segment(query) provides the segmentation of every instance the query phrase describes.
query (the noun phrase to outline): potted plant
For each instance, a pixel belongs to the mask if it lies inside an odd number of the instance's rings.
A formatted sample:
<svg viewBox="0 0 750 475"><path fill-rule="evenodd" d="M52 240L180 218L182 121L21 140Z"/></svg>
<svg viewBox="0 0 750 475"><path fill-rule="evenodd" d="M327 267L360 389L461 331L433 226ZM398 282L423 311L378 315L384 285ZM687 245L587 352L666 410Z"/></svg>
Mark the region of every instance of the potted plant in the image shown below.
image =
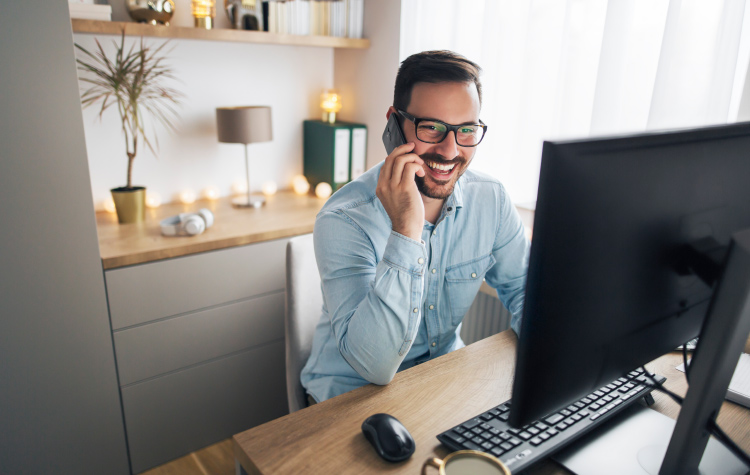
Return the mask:
<svg viewBox="0 0 750 475"><path fill-rule="evenodd" d="M154 148L146 133L144 122L147 113L170 130L175 130L173 119L177 117L175 106L179 104L182 94L163 84L165 80L174 79L171 69L163 64L164 57L159 54L167 42L154 49L145 45L142 36L138 49L133 45L125 52L125 35L124 30L119 45L115 44L115 54L111 60L96 39L98 50L93 53L76 43L75 47L83 53L83 57L77 58L78 69L83 72L79 80L90 85L82 94L81 99L84 108L101 103L98 115L100 120L107 109L115 105L120 116L126 147L126 153L128 160L126 185L111 190L120 223L144 221L145 217L145 187L132 185L132 169L140 141L155 153Z"/></svg>

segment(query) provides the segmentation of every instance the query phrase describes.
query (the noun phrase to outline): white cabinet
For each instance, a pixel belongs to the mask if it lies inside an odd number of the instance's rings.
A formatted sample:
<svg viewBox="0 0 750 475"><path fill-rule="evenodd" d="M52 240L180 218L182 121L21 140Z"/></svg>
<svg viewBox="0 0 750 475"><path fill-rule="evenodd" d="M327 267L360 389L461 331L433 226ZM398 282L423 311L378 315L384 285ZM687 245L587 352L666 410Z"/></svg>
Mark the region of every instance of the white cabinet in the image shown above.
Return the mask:
<svg viewBox="0 0 750 475"><path fill-rule="evenodd" d="M241 431L283 415L287 412L284 351L284 323L285 251L287 238L109 270L105 272L116 356L128 442L133 472L137 473L228 437Z"/></svg>

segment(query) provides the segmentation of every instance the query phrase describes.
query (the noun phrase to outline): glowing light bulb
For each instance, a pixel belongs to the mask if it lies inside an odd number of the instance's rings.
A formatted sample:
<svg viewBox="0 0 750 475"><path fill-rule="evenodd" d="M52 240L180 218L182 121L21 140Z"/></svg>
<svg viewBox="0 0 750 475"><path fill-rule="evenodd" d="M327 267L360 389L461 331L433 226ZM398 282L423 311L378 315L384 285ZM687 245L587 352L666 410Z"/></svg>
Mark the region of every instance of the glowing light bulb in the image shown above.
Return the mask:
<svg viewBox="0 0 750 475"><path fill-rule="evenodd" d="M149 191L146 195L145 205L149 208L158 208L162 203L162 199L159 193Z"/></svg>
<svg viewBox="0 0 750 475"><path fill-rule="evenodd" d="M293 189L296 194L303 195L308 193L310 189L310 185L307 180L303 175L298 175L293 178L292 185Z"/></svg>
<svg viewBox="0 0 750 475"><path fill-rule="evenodd" d="M110 198L105 199L102 204L103 209L108 212L111 213L115 213L116 211L114 200L110 197Z"/></svg>
<svg viewBox="0 0 750 475"><path fill-rule="evenodd" d="M233 194L246 194L248 190L246 180L238 180L232 183L232 190Z"/></svg>
<svg viewBox="0 0 750 475"><path fill-rule="evenodd" d="M219 191L217 187L213 186L207 186L202 192L203 197L209 200L217 200L219 197Z"/></svg>
<svg viewBox="0 0 750 475"><path fill-rule="evenodd" d="M268 181L263 184L262 188L262 192L264 195L269 197L274 195L277 191L277 184L273 181Z"/></svg>
<svg viewBox="0 0 750 475"><path fill-rule="evenodd" d="M196 195L194 191L189 189L186 189L179 193L179 201L184 204L190 204L194 203L196 199Z"/></svg>
<svg viewBox="0 0 750 475"><path fill-rule="evenodd" d="M325 182L322 182L317 185L315 189L315 193L318 198L326 198L330 197L333 191L331 185Z"/></svg>

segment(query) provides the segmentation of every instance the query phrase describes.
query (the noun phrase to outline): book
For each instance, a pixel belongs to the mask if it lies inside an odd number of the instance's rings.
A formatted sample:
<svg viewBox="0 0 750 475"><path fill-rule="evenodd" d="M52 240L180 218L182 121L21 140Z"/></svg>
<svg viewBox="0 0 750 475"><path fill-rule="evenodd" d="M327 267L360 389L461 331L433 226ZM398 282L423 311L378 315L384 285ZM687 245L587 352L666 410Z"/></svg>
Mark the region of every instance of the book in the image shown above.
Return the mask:
<svg viewBox="0 0 750 475"><path fill-rule="evenodd" d="M330 123L317 120L305 120L303 126L304 131L303 140L303 172L313 188L320 182L329 183L334 191L363 173L366 166L366 148L367 130L364 124L341 122Z"/></svg>
<svg viewBox="0 0 750 475"><path fill-rule="evenodd" d="M107 21L111 21L112 9L110 5L102 5L89 3L75 2L68 2L69 10L71 18Z"/></svg>

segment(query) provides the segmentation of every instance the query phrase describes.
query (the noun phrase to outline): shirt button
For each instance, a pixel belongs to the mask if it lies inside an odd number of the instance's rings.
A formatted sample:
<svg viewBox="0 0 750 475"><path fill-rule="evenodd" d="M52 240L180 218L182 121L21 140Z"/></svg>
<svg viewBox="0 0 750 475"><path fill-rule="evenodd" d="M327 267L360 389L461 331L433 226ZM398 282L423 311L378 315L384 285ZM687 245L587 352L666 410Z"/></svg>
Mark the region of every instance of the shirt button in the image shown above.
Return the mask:
<svg viewBox="0 0 750 475"><path fill-rule="evenodd" d="M414 308L413 311L413 313L418 313L418 308Z"/></svg>
<svg viewBox="0 0 750 475"><path fill-rule="evenodd" d="M434 308L434 305L430 305L429 308L431 310L435 309Z"/></svg>
<svg viewBox="0 0 750 475"><path fill-rule="evenodd" d="M452 211L452 207L448 207L447 210L448 212Z"/></svg>
<svg viewBox="0 0 750 475"><path fill-rule="evenodd" d="M431 346L434 347L436 347L436 342L432 342Z"/></svg>
<svg viewBox="0 0 750 475"><path fill-rule="evenodd" d="M437 230L433 230L432 234L435 235L437 234Z"/></svg>
<svg viewBox="0 0 750 475"><path fill-rule="evenodd" d="M472 273L471 276L472 278L476 278L477 276L477 274L476 273Z"/></svg>
<svg viewBox="0 0 750 475"><path fill-rule="evenodd" d="M419 264L423 264L424 263L424 259L423 258L419 258L418 261Z"/></svg>
<svg viewBox="0 0 750 475"><path fill-rule="evenodd" d="M437 271L436 270L436 269L433 268L431 271L434 275Z"/></svg>

